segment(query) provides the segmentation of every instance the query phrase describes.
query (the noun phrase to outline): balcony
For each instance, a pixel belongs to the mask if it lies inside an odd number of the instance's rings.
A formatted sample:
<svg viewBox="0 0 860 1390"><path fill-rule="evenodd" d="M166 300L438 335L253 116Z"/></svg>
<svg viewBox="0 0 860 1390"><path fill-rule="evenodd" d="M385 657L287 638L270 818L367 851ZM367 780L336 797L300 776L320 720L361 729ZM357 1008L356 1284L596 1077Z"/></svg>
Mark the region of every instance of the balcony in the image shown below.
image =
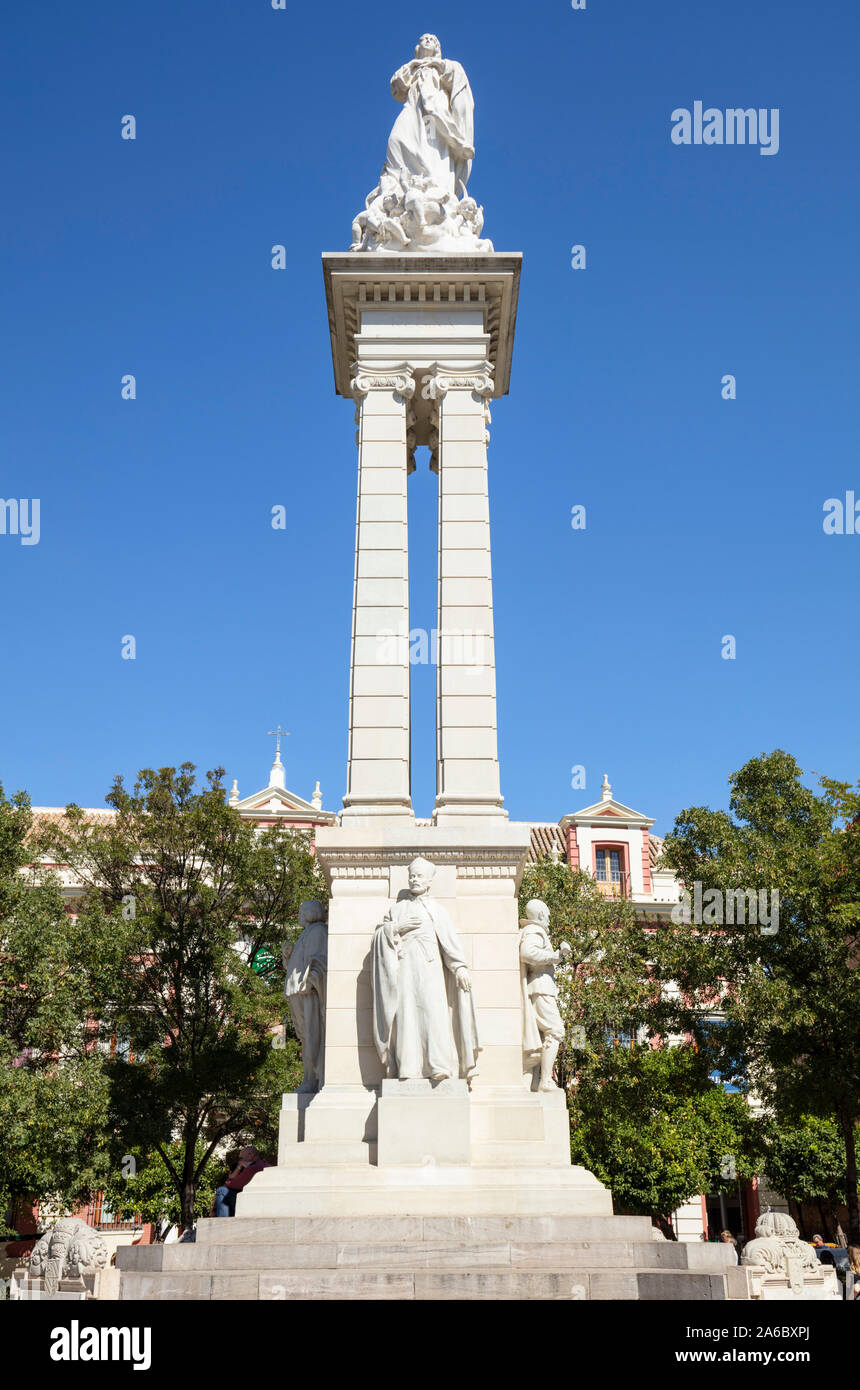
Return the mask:
<svg viewBox="0 0 860 1390"><path fill-rule="evenodd" d="M630 898L630 874L627 872L615 870L609 874L599 868L595 874L595 880L598 888L603 895L610 898Z"/></svg>

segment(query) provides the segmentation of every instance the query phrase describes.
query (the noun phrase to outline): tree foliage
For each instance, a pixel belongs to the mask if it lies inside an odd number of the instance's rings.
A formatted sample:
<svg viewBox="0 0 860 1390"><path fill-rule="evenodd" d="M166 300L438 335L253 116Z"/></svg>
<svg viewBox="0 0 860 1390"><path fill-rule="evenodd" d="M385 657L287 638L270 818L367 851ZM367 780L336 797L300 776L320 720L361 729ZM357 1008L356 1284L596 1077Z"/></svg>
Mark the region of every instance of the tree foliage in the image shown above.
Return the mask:
<svg viewBox="0 0 860 1390"><path fill-rule="evenodd" d="M700 1192L735 1191L737 1184L755 1176L760 1156L758 1127L742 1095L729 1093L709 1079L706 1059L690 1045L658 1048L643 1045L632 1048L616 1048L604 1054L581 1077L571 1097L571 1149L573 1161L586 1167L612 1190L615 1208L652 1216L666 1235L674 1236L670 1223L671 1213Z"/></svg>
<svg viewBox="0 0 860 1390"><path fill-rule="evenodd" d="M708 929L691 922L671 932L672 970L681 986L676 1025L690 1029L724 1074L733 1068L747 1075L770 1109L788 1117L817 1116L837 1123L846 1149L845 1178L851 1241L860 1243L856 1134L860 1111L860 789L822 777L820 794L803 785L801 771L792 756L778 750L751 760L730 778L730 812L695 807L681 813L666 844L667 858L690 890L696 882L719 892L750 888L779 893L779 927L771 934L749 920ZM726 1027L710 1030L702 1023L717 984Z"/></svg>
<svg viewBox="0 0 860 1390"><path fill-rule="evenodd" d="M162 1155L156 1149L149 1152L138 1150L126 1156L119 1168L114 1165L103 1189L104 1204L119 1218L126 1221L138 1216L143 1222L153 1224L156 1242L163 1240L171 1226L182 1227L181 1194ZM228 1167L229 1159L213 1154L206 1158L206 1141L200 1140L194 1153L198 1174L194 1195L193 1218L209 1216L216 1188L222 1182ZM174 1169L180 1169L185 1161L181 1140L165 1146L166 1153Z"/></svg>
<svg viewBox="0 0 860 1390"><path fill-rule="evenodd" d="M142 771L130 793L118 777L107 799L117 816L109 823L92 823L77 807L68 807L63 825L46 832L44 843L59 860L70 865L88 889L80 919L86 931L111 934L115 942L113 979L99 1014L99 1035L130 1039L136 1062L114 1058L104 1063L110 1086L109 1126L117 1168L124 1153L158 1153L179 1196L183 1227L193 1222L197 1188L218 1145L253 1141L262 1150L275 1148L280 1095L298 1082L296 1048L271 1045L284 1010L281 945L297 933L298 904L306 897L326 898L326 888L311 855L307 837L272 828L260 834L225 803L222 769L207 774L206 784L198 789L193 764ZM275 961L272 969L261 975L251 965L262 950Z"/></svg>
<svg viewBox="0 0 860 1390"><path fill-rule="evenodd" d="M737 1182L754 1175L757 1149L756 1129L742 1095L731 1095L709 1078L709 1060L694 1047L663 1047L675 1010L667 967L666 937L671 927L642 924L630 899L605 897L589 875L543 859L526 870L520 894L521 911L530 897L542 898L550 909L550 935L556 949L563 938L573 947L569 966L555 968L566 1035L559 1078L569 1091L572 1156L610 1186L616 1203L635 1213L649 1214L671 1236L670 1213L701 1191L734 1190ZM721 1177L723 1167L735 1177Z"/></svg>
<svg viewBox="0 0 860 1390"><path fill-rule="evenodd" d="M101 993L105 963L113 948L109 938L89 934L67 914L60 886L51 871L33 864L32 818L27 797L21 792L8 799L0 786L0 1131L4 1140L0 1174L0 1226L11 1234L15 1208L23 1203L50 1199L64 1210L85 1199L107 1169L104 1133L107 1120L108 1089L100 1055L93 1050L93 1038L87 1022Z"/></svg>
<svg viewBox="0 0 860 1390"><path fill-rule="evenodd" d="M531 898L543 899L550 911L549 935L556 950L562 938L572 946L569 964L556 967L559 1003L567 1034L559 1054L558 1074L561 1085L571 1084L599 1056L613 1049L619 1038L632 1038L640 1027L650 1032L658 1031L663 1014L659 976L653 958L653 938L637 923L632 903L624 898L610 899L602 894L590 875L544 858L525 870L519 895L520 913Z"/></svg>

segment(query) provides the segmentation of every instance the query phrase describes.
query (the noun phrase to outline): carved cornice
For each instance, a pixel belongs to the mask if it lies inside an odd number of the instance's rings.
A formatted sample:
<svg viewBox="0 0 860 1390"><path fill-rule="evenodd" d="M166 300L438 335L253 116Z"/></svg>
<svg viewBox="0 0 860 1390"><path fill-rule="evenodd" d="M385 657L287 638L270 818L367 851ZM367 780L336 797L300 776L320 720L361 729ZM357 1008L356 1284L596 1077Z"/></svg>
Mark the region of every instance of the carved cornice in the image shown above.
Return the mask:
<svg viewBox="0 0 860 1390"><path fill-rule="evenodd" d="M330 875L332 879L387 879L389 871L388 864L371 865L339 865L330 867Z"/></svg>
<svg viewBox="0 0 860 1390"><path fill-rule="evenodd" d="M408 866L420 852L429 857L437 867L454 865L458 878L516 878L521 866L513 862L510 847L495 849L441 847L422 851L414 846L400 850L345 849L333 849L317 846L316 857L329 871L332 878L385 878L391 868Z"/></svg>
<svg viewBox="0 0 860 1390"><path fill-rule="evenodd" d="M427 256L414 254L360 253L326 253L323 260L336 389L341 396L350 396L351 365L359 354L356 341L367 310L396 304L398 314L415 313L417 323L423 321L428 309L444 306L445 315L465 313L473 325L477 309L484 315L480 331L490 338L485 350L498 395L508 393L521 261L520 254L445 255Z"/></svg>
<svg viewBox="0 0 860 1390"><path fill-rule="evenodd" d="M509 856L507 862L478 864L457 864L457 878L464 879L499 879L516 878L519 872L518 865L509 863Z"/></svg>

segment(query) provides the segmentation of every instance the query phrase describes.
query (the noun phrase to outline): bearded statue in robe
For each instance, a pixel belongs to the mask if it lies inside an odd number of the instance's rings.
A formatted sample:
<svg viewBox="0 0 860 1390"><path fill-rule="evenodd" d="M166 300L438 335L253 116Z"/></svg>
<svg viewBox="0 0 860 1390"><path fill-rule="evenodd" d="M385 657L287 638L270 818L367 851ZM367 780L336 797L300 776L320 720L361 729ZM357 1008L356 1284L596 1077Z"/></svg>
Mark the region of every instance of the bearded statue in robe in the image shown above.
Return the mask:
<svg viewBox="0 0 860 1390"><path fill-rule="evenodd" d="M413 59L399 68L391 80L392 95L403 107L392 128L379 184L367 197L365 210L354 220L352 250L473 252L492 251L492 243L479 237L484 214L466 194L474 153L474 98L463 66L455 61L443 59L439 39L427 33L418 42Z"/></svg>
<svg viewBox="0 0 860 1390"><path fill-rule="evenodd" d="M420 856L409 865L409 891L400 897L374 932L372 952L373 1016L374 1041L387 1076L407 1080L426 1078L436 1082L449 1078L470 1078L477 1072L477 1057L480 1047L471 982L461 943L443 906L429 897L428 890L436 868Z"/></svg>

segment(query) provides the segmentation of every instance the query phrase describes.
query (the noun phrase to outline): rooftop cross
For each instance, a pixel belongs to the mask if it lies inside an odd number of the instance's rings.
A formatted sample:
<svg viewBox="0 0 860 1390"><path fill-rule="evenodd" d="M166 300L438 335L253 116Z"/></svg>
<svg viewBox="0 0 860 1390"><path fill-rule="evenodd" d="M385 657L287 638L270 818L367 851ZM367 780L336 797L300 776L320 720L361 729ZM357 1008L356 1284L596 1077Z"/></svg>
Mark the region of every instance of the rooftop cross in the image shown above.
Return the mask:
<svg viewBox="0 0 860 1390"><path fill-rule="evenodd" d="M280 723L276 730L267 731L269 736L276 736L277 740L276 747L276 762L280 762L280 743L281 737L290 736L288 731L281 730Z"/></svg>
<svg viewBox="0 0 860 1390"><path fill-rule="evenodd" d="M281 730L280 723L276 730L268 731L269 736L276 736L277 741L275 757L270 774L269 785L285 789L285 775L280 754L280 746L281 738L289 735L288 731Z"/></svg>

